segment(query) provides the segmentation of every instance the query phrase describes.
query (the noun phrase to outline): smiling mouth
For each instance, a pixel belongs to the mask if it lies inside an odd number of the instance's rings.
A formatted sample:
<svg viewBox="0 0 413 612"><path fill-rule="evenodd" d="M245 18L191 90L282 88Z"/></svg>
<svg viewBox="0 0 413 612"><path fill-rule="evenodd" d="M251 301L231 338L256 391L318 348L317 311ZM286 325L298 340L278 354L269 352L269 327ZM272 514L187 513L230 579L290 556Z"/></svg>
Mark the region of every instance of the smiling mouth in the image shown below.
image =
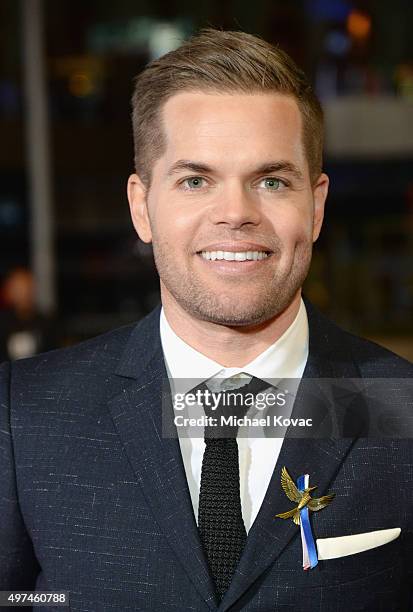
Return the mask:
<svg viewBox="0 0 413 612"><path fill-rule="evenodd" d="M234 261L238 262L249 261L257 261L261 260L266 259L271 256L272 252L270 251L224 251L218 250L216 251L199 251L198 254L204 259L208 261Z"/></svg>

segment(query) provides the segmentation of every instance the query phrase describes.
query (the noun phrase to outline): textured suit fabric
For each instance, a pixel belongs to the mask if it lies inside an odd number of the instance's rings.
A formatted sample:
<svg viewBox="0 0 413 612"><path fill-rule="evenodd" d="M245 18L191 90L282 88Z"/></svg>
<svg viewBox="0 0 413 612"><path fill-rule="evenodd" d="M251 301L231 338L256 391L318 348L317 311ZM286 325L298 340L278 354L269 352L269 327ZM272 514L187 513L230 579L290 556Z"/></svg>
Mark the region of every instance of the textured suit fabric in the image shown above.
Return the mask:
<svg viewBox="0 0 413 612"><path fill-rule="evenodd" d="M221 610L253 612L327 612L412 610L413 502L413 446L410 440L335 439L285 440L263 503L248 536L246 546L230 587L218 608L195 522L178 441L162 438L161 387L166 374L159 341L159 308L136 325L126 326L75 346L1 366L0 453L0 589L69 590L71 612L155 611L174 612ZM303 572L300 534L293 522L273 518L290 507L280 485L281 466L285 465L293 476L309 472L310 482L318 485L317 494L337 493L330 507L312 515L314 538L333 537L400 526L402 536L387 545L355 555L321 562L311 571ZM306 302L310 334L310 353L303 377L412 377L412 365L380 347L342 331ZM37 607L45 612L55 608Z"/></svg>

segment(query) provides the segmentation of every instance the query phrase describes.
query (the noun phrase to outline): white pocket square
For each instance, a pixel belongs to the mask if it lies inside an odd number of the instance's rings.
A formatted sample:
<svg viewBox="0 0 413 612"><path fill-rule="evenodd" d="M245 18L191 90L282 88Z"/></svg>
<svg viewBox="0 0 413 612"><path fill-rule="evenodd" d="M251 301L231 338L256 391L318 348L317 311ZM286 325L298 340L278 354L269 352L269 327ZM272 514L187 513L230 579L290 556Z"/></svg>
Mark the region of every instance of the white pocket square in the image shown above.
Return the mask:
<svg viewBox="0 0 413 612"><path fill-rule="evenodd" d="M375 531L339 537L318 539L316 541L319 560L325 560L337 558L358 553L381 546L394 540L401 534L401 528L392 528Z"/></svg>

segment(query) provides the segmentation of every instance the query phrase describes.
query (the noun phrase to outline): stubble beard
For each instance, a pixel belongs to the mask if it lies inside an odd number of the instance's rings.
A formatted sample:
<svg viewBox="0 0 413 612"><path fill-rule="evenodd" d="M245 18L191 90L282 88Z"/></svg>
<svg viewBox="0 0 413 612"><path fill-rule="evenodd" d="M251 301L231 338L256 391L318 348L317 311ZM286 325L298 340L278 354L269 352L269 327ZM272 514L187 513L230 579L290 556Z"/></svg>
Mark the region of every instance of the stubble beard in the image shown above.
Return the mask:
<svg viewBox="0 0 413 612"><path fill-rule="evenodd" d="M192 274L189 269L182 270L170 256L173 251L163 240L154 240L153 247L155 262L162 284L183 310L195 318L224 326L253 326L261 324L274 318L281 313L290 305L307 276L311 261L312 249L312 242L307 239L302 239L296 243L293 258L293 262L289 272L281 272L275 265L274 273L269 280L267 273L261 284L254 285L257 288L248 293L248 299L241 299L236 293L236 284L232 293L229 287L225 292L218 294L196 274ZM270 256L279 259L280 251Z"/></svg>

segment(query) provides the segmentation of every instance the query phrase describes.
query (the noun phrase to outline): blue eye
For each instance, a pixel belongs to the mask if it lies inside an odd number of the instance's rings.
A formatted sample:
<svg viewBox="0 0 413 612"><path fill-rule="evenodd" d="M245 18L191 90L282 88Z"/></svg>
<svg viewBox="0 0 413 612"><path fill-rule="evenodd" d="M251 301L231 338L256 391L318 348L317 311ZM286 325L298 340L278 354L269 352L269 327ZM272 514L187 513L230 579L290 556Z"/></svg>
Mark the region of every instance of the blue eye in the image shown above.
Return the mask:
<svg viewBox="0 0 413 612"><path fill-rule="evenodd" d="M201 177L190 177L192 178L187 178L183 183L186 188L188 189L192 189L194 190L202 188L204 185L204 179Z"/></svg>
<svg viewBox="0 0 413 612"><path fill-rule="evenodd" d="M279 189L282 183L280 180L274 177L268 177L263 179L262 179L261 183L265 184L264 185L264 188L269 190L273 190L275 191Z"/></svg>

